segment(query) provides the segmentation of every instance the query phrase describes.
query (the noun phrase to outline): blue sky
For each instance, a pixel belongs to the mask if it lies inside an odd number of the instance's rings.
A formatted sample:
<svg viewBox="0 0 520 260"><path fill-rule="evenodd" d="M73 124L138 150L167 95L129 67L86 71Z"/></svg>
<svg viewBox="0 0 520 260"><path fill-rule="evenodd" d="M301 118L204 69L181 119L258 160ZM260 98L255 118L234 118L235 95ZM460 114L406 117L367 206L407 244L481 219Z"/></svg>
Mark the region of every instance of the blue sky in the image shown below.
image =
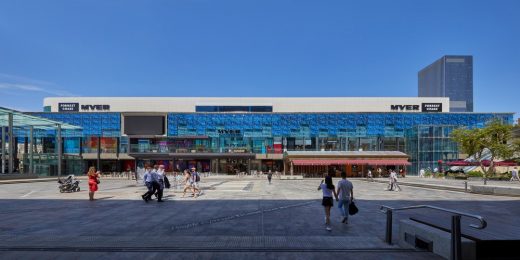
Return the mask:
<svg viewBox="0 0 520 260"><path fill-rule="evenodd" d="M43 97L50 96L417 96L417 71L446 54L474 55L474 80L475 110L482 112L520 112L518 102L520 71L520 1L511 0L491 1L438 1L403 0L359 1L246 0L82 1L78 0L20 1L0 1L0 105L28 111L41 111Z"/></svg>

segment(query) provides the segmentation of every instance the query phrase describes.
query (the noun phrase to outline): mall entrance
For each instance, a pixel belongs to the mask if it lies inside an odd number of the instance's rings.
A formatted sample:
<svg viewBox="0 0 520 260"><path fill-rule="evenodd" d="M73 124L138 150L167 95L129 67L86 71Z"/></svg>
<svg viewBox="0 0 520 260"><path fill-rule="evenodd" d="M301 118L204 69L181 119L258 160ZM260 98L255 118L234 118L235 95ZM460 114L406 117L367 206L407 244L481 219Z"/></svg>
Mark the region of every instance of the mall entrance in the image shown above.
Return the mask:
<svg viewBox="0 0 520 260"><path fill-rule="evenodd" d="M251 169L252 162L255 158L255 154L245 153L172 153L170 154L132 154L130 155L136 159L137 172L144 171L144 165L149 162L151 165L160 164L164 165L167 172L180 173L187 169L194 167L201 173L233 174L242 173L248 173Z"/></svg>

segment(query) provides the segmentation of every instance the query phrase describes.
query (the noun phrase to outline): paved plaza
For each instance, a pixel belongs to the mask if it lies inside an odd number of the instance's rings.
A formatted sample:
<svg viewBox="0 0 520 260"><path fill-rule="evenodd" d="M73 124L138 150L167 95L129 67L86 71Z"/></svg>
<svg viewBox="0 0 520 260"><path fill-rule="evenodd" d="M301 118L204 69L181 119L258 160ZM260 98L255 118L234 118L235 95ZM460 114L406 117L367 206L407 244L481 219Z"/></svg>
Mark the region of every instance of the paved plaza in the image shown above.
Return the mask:
<svg viewBox="0 0 520 260"><path fill-rule="evenodd" d="M102 259L126 257L148 259L160 258L215 259L244 258L285 259L323 259L324 255L352 259L437 259L432 253L404 249L384 243L385 216L379 212L379 205L399 206L430 204L482 215L487 219L491 230L504 228L504 236L515 236L513 231L520 230L520 223L515 222L520 213L520 199L513 197L482 195L451 191L402 186L403 192L384 191L386 184L353 179L354 192L360 212L351 218L349 225L341 224L339 211L334 207L332 214L332 232L325 231L323 209L321 205L321 192L316 190L320 179L290 180L274 180L270 186L264 178L244 177L218 177L202 178L203 195L198 198L188 197L182 198L180 189L165 190L165 203L143 202L140 197L146 188L132 180L116 179L101 179L100 190L96 195L97 201L89 202L86 181L82 181L80 193L59 193L55 182L8 184L0 185L0 238L2 242L0 254L2 259L60 259L97 257ZM397 220L416 214L448 218L440 213L423 210L419 212L398 213L394 218L394 230L398 230Z"/></svg>

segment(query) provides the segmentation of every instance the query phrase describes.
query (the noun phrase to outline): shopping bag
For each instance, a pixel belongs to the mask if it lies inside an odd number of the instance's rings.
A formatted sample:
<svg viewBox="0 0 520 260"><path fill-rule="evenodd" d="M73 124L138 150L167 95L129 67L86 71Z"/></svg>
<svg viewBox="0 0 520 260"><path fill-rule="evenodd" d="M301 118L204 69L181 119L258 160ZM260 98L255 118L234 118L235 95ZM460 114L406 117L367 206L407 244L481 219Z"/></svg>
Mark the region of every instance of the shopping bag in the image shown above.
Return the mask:
<svg viewBox="0 0 520 260"><path fill-rule="evenodd" d="M357 206L356 206L354 201L351 201L350 205L349 203L349 215L353 215L357 214L359 210L358 210Z"/></svg>

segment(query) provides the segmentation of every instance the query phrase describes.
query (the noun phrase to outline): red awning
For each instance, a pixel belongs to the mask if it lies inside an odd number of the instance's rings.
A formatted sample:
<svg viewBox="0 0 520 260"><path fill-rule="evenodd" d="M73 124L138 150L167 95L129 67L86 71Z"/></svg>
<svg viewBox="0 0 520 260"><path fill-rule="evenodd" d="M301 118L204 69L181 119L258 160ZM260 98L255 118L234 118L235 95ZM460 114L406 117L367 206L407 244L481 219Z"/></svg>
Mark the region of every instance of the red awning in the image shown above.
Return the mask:
<svg viewBox="0 0 520 260"><path fill-rule="evenodd" d="M308 165L412 165L405 159L297 159L292 161L294 165L299 165L303 166Z"/></svg>
<svg viewBox="0 0 520 260"><path fill-rule="evenodd" d="M458 161L454 161L446 163L446 165L451 166L480 166L480 162L459 161ZM516 162L512 161L495 161L494 164L494 166L517 166L518 164ZM485 167L489 167L490 165L490 161L488 160L482 160L483 164Z"/></svg>

